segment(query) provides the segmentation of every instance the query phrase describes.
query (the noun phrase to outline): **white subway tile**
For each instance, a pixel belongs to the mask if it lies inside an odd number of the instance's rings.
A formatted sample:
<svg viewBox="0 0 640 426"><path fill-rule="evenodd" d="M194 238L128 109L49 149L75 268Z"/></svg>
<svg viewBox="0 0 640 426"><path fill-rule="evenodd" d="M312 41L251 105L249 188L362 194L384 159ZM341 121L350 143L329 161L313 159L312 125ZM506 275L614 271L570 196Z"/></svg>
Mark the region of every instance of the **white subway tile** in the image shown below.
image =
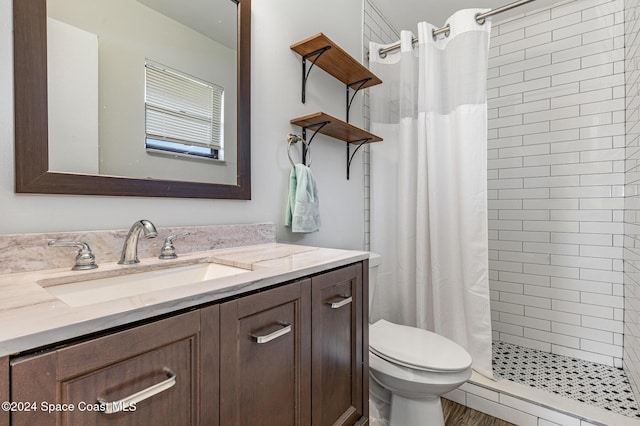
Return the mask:
<svg viewBox="0 0 640 426"><path fill-rule="evenodd" d="M603 343L613 344L613 333L611 332L588 328L567 324L557 323L553 323L551 331L555 333L581 338L588 339Z"/></svg>
<svg viewBox="0 0 640 426"><path fill-rule="evenodd" d="M520 146L508 148L500 148L498 156L501 158L518 157L526 157L534 155L550 154L550 144L538 144L536 145Z"/></svg>
<svg viewBox="0 0 640 426"><path fill-rule="evenodd" d="M499 212L499 218L507 220L550 220L550 215L548 210L503 210Z"/></svg>
<svg viewBox="0 0 640 426"><path fill-rule="evenodd" d="M523 101L528 102L544 99L552 99L555 97L579 93L580 91L580 82L573 82L564 85L554 86L548 85L534 89L530 89L523 93Z"/></svg>
<svg viewBox="0 0 640 426"><path fill-rule="evenodd" d="M611 197L612 192L610 186L590 186L588 187L575 187L555 188L551 188L550 193L550 198L578 198L582 199L587 198L594 198Z"/></svg>
<svg viewBox="0 0 640 426"><path fill-rule="evenodd" d="M519 189L502 189L498 190L498 195L499 199L528 199L549 198L549 188L543 188L523 189L517 188Z"/></svg>
<svg viewBox="0 0 640 426"><path fill-rule="evenodd" d="M550 131L556 131L577 128L606 125L612 123L612 114L609 112L605 113L588 115L584 115L577 117L562 119L552 120L550 124Z"/></svg>
<svg viewBox="0 0 640 426"><path fill-rule="evenodd" d="M515 103L508 104L503 106L499 107L499 116L505 116L514 115L533 112L547 110L550 108L551 101L548 99L544 99L540 100L522 103L522 101ZM521 93L517 95L513 95L504 98L509 98L513 96L517 96L521 97Z"/></svg>
<svg viewBox="0 0 640 426"><path fill-rule="evenodd" d="M601 138L579 140L574 140L566 142L559 142L551 145L551 153L566 152L584 151L593 150L608 149L613 147L612 137L603 137ZM579 139L579 131L575 129L574 130L576 137L573 139Z"/></svg>
<svg viewBox="0 0 640 426"><path fill-rule="evenodd" d="M560 244L544 243L526 242L522 242L522 250L526 252L541 253L551 254L572 255L579 255L579 250L580 246L572 244Z"/></svg>
<svg viewBox="0 0 640 426"><path fill-rule="evenodd" d="M552 53L552 58L553 62L560 62L583 57L613 50L613 39L609 39L589 44L580 44L567 49L556 51Z"/></svg>
<svg viewBox="0 0 640 426"><path fill-rule="evenodd" d="M616 308L624 308L624 298L621 296L605 295L593 293L583 292L581 294L581 302L584 303L594 305L604 306Z"/></svg>
<svg viewBox="0 0 640 426"><path fill-rule="evenodd" d="M608 331L615 333L624 333L624 322L620 321L598 318L587 316L581 316L581 324L585 327L601 330Z"/></svg>
<svg viewBox="0 0 640 426"><path fill-rule="evenodd" d="M573 267L553 266L549 265L529 264L523 264L522 272L529 274L535 274L554 277L574 278L579 278L580 269ZM537 306L540 307L546 307L544 306Z"/></svg>
<svg viewBox="0 0 640 426"><path fill-rule="evenodd" d="M478 397L472 394L467 394L467 406L472 409L479 411L509 422L522 426L537 426L537 418L534 416L492 401Z"/></svg>
<svg viewBox="0 0 640 426"><path fill-rule="evenodd" d="M516 51L522 51L527 49L531 47L543 45L552 42L551 32L547 32L532 36L527 36L526 38L508 43L505 43L500 46L500 54L507 54Z"/></svg>
<svg viewBox="0 0 640 426"><path fill-rule="evenodd" d="M540 405L528 402L524 399L513 397L503 393L500 393L500 403L513 408L549 421L543 420L543 423L538 422L538 426L547 426L555 424L565 426L580 426L580 419L576 418L570 416L548 408L546 408Z"/></svg>
<svg viewBox="0 0 640 426"><path fill-rule="evenodd" d="M612 246L612 236L605 234L566 233L565 233L552 233L549 240L553 243L576 244L600 245L605 246Z"/></svg>
<svg viewBox="0 0 640 426"><path fill-rule="evenodd" d="M571 324L576 325L580 325L582 316L577 314L556 311L548 309L536 308L538 307L525 306L525 315L529 317L539 318L546 319L550 321Z"/></svg>
<svg viewBox="0 0 640 426"><path fill-rule="evenodd" d="M499 96L505 96L517 93L520 93L532 91L550 87L551 85L551 77L543 77L543 78L505 86L499 88ZM525 101L535 100L537 99L528 99L525 95Z"/></svg>
<svg viewBox="0 0 640 426"><path fill-rule="evenodd" d="M509 241L518 241L541 242L549 242L550 238L550 232L531 232L509 231L499 231L499 239Z"/></svg>
<svg viewBox="0 0 640 426"><path fill-rule="evenodd" d="M552 277L550 287L572 290L596 293L610 295L612 292L612 284L610 283L594 281L590 281L582 279L570 279L566 278Z"/></svg>
<svg viewBox="0 0 640 426"><path fill-rule="evenodd" d="M601 281L607 283L623 283L623 273L619 271L609 271L592 269L580 268L580 279L595 281Z"/></svg>
<svg viewBox="0 0 640 426"><path fill-rule="evenodd" d="M578 209L579 203L579 199L542 199L538 200L522 200L522 205L524 209L552 209Z"/></svg>
<svg viewBox="0 0 640 426"><path fill-rule="evenodd" d="M535 155L528 156L523 158L524 162L523 166L535 166L548 165L565 164L580 163L580 157L579 153L575 152L569 153L562 153L542 155L533 156Z"/></svg>
<svg viewBox="0 0 640 426"><path fill-rule="evenodd" d="M553 344L560 344L564 346L575 348L580 348L580 339L572 336L567 336L539 330L526 328L524 330L524 337L525 337Z"/></svg>
<svg viewBox="0 0 640 426"><path fill-rule="evenodd" d="M555 143L553 142L568 141L574 141L578 139L580 134L579 129L568 129L568 130L549 132L534 134L525 134L523 138L523 142L525 145L547 143L552 143L552 150Z"/></svg>
<svg viewBox="0 0 640 426"><path fill-rule="evenodd" d="M603 258L590 258L582 256L551 255L551 264L553 265L570 267L581 268L588 268L608 271L612 271L612 264L611 259Z"/></svg>
<svg viewBox="0 0 640 426"><path fill-rule="evenodd" d="M551 220L558 221L593 221L612 222L612 210L555 210L551 212Z"/></svg>
<svg viewBox="0 0 640 426"><path fill-rule="evenodd" d="M550 127L548 122L536 122L538 123L533 123L521 125L516 125L508 127L498 128L498 135L500 138L514 136L529 134L534 133L541 133L550 131Z"/></svg>
<svg viewBox="0 0 640 426"><path fill-rule="evenodd" d="M541 45L535 46L530 47L525 50L525 57L529 58L537 56L552 53L552 62L559 62L555 60L555 53L561 51L582 45L582 38L580 34L575 36L566 38L559 40L553 41L549 43Z"/></svg>
<svg viewBox="0 0 640 426"><path fill-rule="evenodd" d="M615 24L613 15L607 15L584 22L576 21L580 23L559 27L553 31L553 39L556 40L578 34L583 34L583 38L583 43L587 43L585 39L584 34L591 33L600 29L607 29ZM588 42L592 42L596 40L590 40Z"/></svg>
<svg viewBox="0 0 640 426"><path fill-rule="evenodd" d="M552 165L550 171L552 176L569 175L591 174L596 173L611 173L613 170L613 166L611 162L594 162L590 163L561 165Z"/></svg>
<svg viewBox="0 0 640 426"><path fill-rule="evenodd" d="M525 295L530 295L534 296L543 297L556 300L563 300L576 302L580 302L580 293L576 291L566 290L547 287L525 285L523 290ZM533 327L536 328L541 328L539 327Z"/></svg>
<svg viewBox="0 0 640 426"><path fill-rule="evenodd" d="M624 34L624 27L621 23L615 24L615 18L608 14L605 18L611 17L610 21L612 22L612 25L602 28L591 31L587 33L583 34L583 43L587 44L607 39L612 39L616 37L620 36ZM593 22L597 20L591 20L587 22Z"/></svg>
<svg viewBox="0 0 640 426"><path fill-rule="evenodd" d="M595 102L608 101L612 99L613 88L605 88L600 90L595 90L588 92L555 97L550 100L551 108L560 108L573 105L588 104Z"/></svg>
<svg viewBox="0 0 640 426"><path fill-rule="evenodd" d="M525 188L534 188L539 187L548 188L559 187L580 186L580 176L560 176L558 177L550 177L528 178L524 178L523 183ZM535 146L540 146L538 145L532 145Z"/></svg>
<svg viewBox="0 0 640 426"><path fill-rule="evenodd" d="M531 306L548 309L551 308L552 301L547 298L538 297L534 296L528 296L519 294L502 292L500 295L500 301L510 303L520 304L526 306Z"/></svg>
<svg viewBox="0 0 640 426"><path fill-rule="evenodd" d="M573 25L581 22L581 14L578 12L569 14L553 19L526 27L525 30L526 37L530 37L541 33L550 32L556 29L565 27ZM556 40L564 37L556 37L554 33L553 39Z"/></svg>
<svg viewBox="0 0 640 426"><path fill-rule="evenodd" d="M613 357L617 357L621 358L623 353L622 347L616 345L603 343L585 339L581 339L580 344L580 349L581 349L599 354L609 355Z"/></svg>
<svg viewBox="0 0 640 426"><path fill-rule="evenodd" d="M552 309L556 311L585 315L608 319L613 319L613 308L599 306L589 305L567 301L556 300L552 300Z"/></svg>
<svg viewBox="0 0 640 426"><path fill-rule="evenodd" d="M500 312L507 312L515 314L520 314L520 315L524 313L524 306L519 303L515 303L505 302L498 300L491 300L491 309Z"/></svg>
<svg viewBox="0 0 640 426"><path fill-rule="evenodd" d="M555 108L550 110L546 110L537 112L526 113L523 118L523 123L531 123L543 121L558 120L558 119L576 117L580 115L580 107L576 105L559 108ZM553 129L552 127L552 131L558 130L560 129Z"/></svg>
<svg viewBox="0 0 640 426"><path fill-rule="evenodd" d="M574 222L566 221L568 222L556 221L524 221L522 224L522 231L539 231L562 232L579 232L580 226L579 222Z"/></svg>

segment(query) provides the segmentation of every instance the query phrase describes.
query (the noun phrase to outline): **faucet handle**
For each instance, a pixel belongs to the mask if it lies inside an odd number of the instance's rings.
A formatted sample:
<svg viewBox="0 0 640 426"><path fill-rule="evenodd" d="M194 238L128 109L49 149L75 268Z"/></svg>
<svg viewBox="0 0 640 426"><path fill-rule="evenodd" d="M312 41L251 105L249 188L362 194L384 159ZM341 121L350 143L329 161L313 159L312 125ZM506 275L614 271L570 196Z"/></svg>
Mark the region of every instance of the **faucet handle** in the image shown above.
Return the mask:
<svg viewBox="0 0 640 426"><path fill-rule="evenodd" d="M65 241L59 241L52 240L48 241L48 246L75 247L79 248L77 255L75 259L75 264L72 268L72 270L88 270L97 268L98 266L95 262L95 257L92 252L88 244L83 242Z"/></svg>
<svg viewBox="0 0 640 426"><path fill-rule="evenodd" d="M172 242L177 238L190 235L189 231L166 237L159 258L164 260L169 259L174 259L178 257L175 252L175 247Z"/></svg>

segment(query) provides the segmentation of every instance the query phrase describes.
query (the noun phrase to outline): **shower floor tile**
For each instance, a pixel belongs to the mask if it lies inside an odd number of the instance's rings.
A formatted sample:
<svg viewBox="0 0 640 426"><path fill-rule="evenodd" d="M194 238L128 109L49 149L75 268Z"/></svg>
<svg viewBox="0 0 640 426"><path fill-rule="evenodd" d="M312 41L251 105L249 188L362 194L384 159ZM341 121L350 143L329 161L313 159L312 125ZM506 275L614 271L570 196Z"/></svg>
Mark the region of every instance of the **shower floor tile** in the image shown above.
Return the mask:
<svg viewBox="0 0 640 426"><path fill-rule="evenodd" d="M494 375L500 378L523 384L576 400L626 416L640 419L640 409L635 399L628 380L623 370L605 365L549 353L504 342L493 341L493 365Z"/></svg>

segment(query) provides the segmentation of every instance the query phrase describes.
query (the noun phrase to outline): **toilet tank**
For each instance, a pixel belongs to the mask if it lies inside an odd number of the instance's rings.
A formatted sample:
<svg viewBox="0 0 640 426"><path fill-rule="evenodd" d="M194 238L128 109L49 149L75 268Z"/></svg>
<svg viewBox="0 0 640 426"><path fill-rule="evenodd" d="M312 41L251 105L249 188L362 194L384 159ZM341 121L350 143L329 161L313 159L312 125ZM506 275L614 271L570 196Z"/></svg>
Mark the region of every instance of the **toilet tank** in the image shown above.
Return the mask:
<svg viewBox="0 0 640 426"><path fill-rule="evenodd" d="M378 272L379 266L381 262L381 256L376 253L370 252L369 255L369 312L369 318L372 311L372 304L376 289L378 281Z"/></svg>

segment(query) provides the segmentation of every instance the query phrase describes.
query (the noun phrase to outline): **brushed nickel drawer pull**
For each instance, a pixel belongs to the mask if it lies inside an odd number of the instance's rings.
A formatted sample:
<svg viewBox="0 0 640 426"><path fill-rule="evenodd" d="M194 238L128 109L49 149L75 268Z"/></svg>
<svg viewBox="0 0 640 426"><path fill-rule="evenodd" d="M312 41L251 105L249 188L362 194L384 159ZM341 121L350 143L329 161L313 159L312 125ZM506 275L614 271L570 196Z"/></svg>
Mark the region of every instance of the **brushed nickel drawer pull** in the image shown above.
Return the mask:
<svg viewBox="0 0 640 426"><path fill-rule="evenodd" d="M330 301L326 303L332 308L330 309L338 309L342 307L351 303L352 303L352 298L351 296L347 297L342 296L339 300L334 299L334 301Z"/></svg>
<svg viewBox="0 0 640 426"><path fill-rule="evenodd" d="M98 403L105 405L105 414L112 414L127 410L129 407L147 399L172 387L176 384L176 374L172 371L168 369L164 369L168 378L165 380L126 397L116 401L106 401L98 397Z"/></svg>
<svg viewBox="0 0 640 426"><path fill-rule="evenodd" d="M283 327L269 334L265 335L256 335L252 334L250 335L253 340L259 344L266 343L284 335L291 332L292 328L291 324L285 323L280 323Z"/></svg>

